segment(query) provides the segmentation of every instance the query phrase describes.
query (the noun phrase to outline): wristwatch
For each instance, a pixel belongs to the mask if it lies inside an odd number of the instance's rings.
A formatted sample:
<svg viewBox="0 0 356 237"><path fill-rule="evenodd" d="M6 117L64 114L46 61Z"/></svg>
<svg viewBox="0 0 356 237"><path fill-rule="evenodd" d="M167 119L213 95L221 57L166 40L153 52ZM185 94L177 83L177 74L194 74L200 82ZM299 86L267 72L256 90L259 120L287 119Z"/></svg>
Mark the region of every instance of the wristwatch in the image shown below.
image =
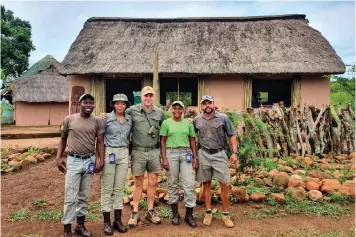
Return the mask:
<svg viewBox="0 0 356 237"><path fill-rule="evenodd" d="M235 150L234 149L233 154L237 154L238 156L239 152L238 150Z"/></svg>

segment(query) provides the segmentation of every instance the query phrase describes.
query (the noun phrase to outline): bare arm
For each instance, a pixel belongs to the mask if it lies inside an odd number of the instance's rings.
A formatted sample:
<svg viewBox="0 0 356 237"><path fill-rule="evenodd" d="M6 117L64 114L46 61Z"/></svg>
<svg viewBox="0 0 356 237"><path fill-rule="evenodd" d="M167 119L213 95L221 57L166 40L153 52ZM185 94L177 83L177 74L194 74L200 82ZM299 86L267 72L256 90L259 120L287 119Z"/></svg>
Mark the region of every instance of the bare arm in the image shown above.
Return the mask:
<svg viewBox="0 0 356 237"><path fill-rule="evenodd" d="M61 136L57 152L56 159L57 166L59 170L63 173L66 173L66 159L62 157L65 149L67 145L67 142L68 134L62 131L61 134Z"/></svg>
<svg viewBox="0 0 356 237"><path fill-rule="evenodd" d="M198 162L197 149L196 144L195 137L189 137L190 148L191 148L193 156L193 167L194 169L198 168Z"/></svg>
<svg viewBox="0 0 356 237"><path fill-rule="evenodd" d="M234 136L229 136L229 140L231 148L230 149L232 148L231 153L232 151L232 154L230 158L230 162L233 164L236 164L237 162L237 156L238 158L237 154L234 153L234 151L237 151L237 146L238 142L236 136L237 135L232 135Z"/></svg>
<svg viewBox="0 0 356 237"><path fill-rule="evenodd" d="M167 137L165 136L161 136L160 141L161 150L162 166L164 169L168 169L168 161L166 155L166 143Z"/></svg>
<svg viewBox="0 0 356 237"><path fill-rule="evenodd" d="M104 147L104 134L102 134L97 137L97 151L98 155L96 157L96 164L95 166L96 172L100 172L104 165L104 158L105 154Z"/></svg>

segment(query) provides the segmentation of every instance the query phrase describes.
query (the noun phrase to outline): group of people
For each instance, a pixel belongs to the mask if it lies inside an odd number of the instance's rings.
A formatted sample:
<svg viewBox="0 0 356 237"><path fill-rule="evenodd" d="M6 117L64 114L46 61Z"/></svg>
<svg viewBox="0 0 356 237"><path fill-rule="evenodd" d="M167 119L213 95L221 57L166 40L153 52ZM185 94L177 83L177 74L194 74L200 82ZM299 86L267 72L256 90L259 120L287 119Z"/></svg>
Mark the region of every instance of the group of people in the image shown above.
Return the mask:
<svg viewBox="0 0 356 237"><path fill-rule="evenodd" d="M172 102L172 115L171 119L166 119L162 110L153 104L155 94L152 88L148 86L141 89L141 104L131 106L126 95L122 94L116 94L111 102L113 109L112 113L102 114L98 118L92 115L95 105L95 98L89 94L82 95L79 99L81 107L80 113L69 115L65 118L61 127L62 132L56 159L58 168L65 176L64 214L62 219L65 237L72 236L71 225L77 218L76 234L85 237L92 236L85 226L85 217L88 212L88 199L94 173L102 172L101 179L101 208L104 219L104 231L105 235L111 235L116 231L123 233L128 232L122 221L123 197L125 182L129 167L131 162L131 173L135 178L135 188L133 194L133 210L128 223L128 227L136 227L140 219L138 211L143 187L145 171L147 173L148 185L147 189L148 209L143 218L154 224L160 224L161 220L154 208L154 202L158 180L158 175L163 169L167 170L169 202L172 210L172 225L180 225L180 216L178 211L179 191L178 181L180 173L183 186L186 211L184 220L190 227L195 228L197 224L193 215L193 209L196 205L195 182L202 182L204 191L206 212L203 223L210 226L213 218L211 210L211 183L213 179L220 183L223 208L222 222L228 227L235 226L229 215L230 178L229 169L229 159L225 152L229 142L231 153L230 162L236 165L238 156L237 141L234 128L226 115L216 111L213 97L209 95L203 96L200 101L203 113L194 118L193 124L182 117L186 106L180 101ZM114 208L114 222L110 222L110 210ZM68 156L63 158L63 152L68 147ZM130 142L132 146L132 152L128 151Z"/></svg>

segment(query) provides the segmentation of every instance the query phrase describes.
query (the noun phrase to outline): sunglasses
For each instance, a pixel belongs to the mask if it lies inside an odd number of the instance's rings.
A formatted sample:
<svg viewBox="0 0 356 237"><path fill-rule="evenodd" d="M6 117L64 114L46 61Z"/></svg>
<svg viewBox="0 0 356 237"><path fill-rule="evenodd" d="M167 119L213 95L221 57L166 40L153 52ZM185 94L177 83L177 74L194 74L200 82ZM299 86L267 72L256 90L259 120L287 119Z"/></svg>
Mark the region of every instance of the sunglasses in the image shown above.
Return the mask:
<svg viewBox="0 0 356 237"><path fill-rule="evenodd" d="M213 96L207 95L205 96L204 96L200 99L203 100L213 100Z"/></svg>

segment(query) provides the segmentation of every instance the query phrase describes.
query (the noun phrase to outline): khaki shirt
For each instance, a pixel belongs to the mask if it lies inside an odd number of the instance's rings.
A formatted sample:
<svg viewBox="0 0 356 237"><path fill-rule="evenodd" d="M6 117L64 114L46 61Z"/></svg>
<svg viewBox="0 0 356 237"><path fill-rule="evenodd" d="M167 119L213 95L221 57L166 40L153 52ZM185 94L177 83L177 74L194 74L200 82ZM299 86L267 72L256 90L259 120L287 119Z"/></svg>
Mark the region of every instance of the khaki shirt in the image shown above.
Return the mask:
<svg viewBox="0 0 356 237"><path fill-rule="evenodd" d="M78 113L70 115L65 117L61 128L63 132L68 134L68 140L67 145L70 152L75 154L82 155L90 154L95 152L95 148L96 138L97 137L105 132L104 123L100 118L95 117L92 115L88 118L84 118Z"/></svg>
<svg viewBox="0 0 356 237"><path fill-rule="evenodd" d="M215 111L213 117L209 119L204 118L203 114L198 115L194 119L194 125L195 129L198 134L197 136L199 145L204 148L209 149L219 149L226 148L227 144L227 136L232 136L236 134L230 121L227 115Z"/></svg>
<svg viewBox="0 0 356 237"><path fill-rule="evenodd" d="M125 119L123 123L122 123L118 120L116 116L115 111L111 111L113 112L107 114L107 118L105 121L105 129L104 142L105 146L114 147L124 147L129 145L129 137L131 129L132 124L132 120L131 116L126 113L125 114Z"/></svg>
<svg viewBox="0 0 356 237"><path fill-rule="evenodd" d="M162 110L154 106L150 113L146 113L143 109L141 104L137 105L133 105L128 110L127 108L126 113L132 117L132 142L134 147L153 147L157 145L159 141L159 132L160 126L165 119L165 115L164 115ZM155 127L154 133L155 137L150 136L148 133L151 127L151 125ZM146 118L147 115L147 120Z"/></svg>

